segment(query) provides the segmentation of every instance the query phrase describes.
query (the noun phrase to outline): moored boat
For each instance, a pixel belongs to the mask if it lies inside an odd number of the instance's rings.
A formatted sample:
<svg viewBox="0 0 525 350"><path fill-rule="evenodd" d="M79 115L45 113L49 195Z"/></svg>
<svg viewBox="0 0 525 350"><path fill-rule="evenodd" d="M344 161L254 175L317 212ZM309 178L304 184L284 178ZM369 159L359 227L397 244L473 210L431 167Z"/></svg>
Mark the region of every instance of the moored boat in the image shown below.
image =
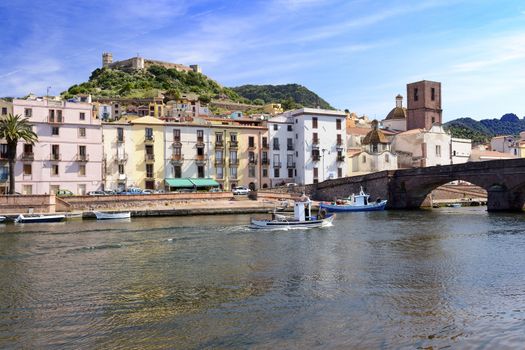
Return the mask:
<svg viewBox="0 0 525 350"><path fill-rule="evenodd" d="M349 197L345 199L339 199L332 203L328 203L324 202L320 203L320 208L324 209L330 212L346 212L369 211L380 211L385 209L388 200L381 200L379 199L374 202L369 202L369 194L366 194L361 187L359 195L353 194Z"/></svg>
<svg viewBox="0 0 525 350"><path fill-rule="evenodd" d="M272 215L272 219L267 220L251 219L251 228L298 228L321 227L330 226L335 217L335 214L327 214L325 210L320 210L319 215L315 216L311 215L311 201L305 196L303 201L296 201L294 204L294 216L287 216L274 213Z"/></svg>
<svg viewBox="0 0 525 350"><path fill-rule="evenodd" d="M2 223L6 221L6 217L4 216L0 216L0 223Z"/></svg>
<svg viewBox="0 0 525 350"><path fill-rule="evenodd" d="M132 216L130 212L107 212L93 211L98 221L99 220L122 219L128 219Z"/></svg>
<svg viewBox="0 0 525 350"><path fill-rule="evenodd" d="M52 214L46 215L42 214L38 215L25 215L21 214L13 221L16 223L35 223L56 222L60 222L65 220L65 215L59 214Z"/></svg>

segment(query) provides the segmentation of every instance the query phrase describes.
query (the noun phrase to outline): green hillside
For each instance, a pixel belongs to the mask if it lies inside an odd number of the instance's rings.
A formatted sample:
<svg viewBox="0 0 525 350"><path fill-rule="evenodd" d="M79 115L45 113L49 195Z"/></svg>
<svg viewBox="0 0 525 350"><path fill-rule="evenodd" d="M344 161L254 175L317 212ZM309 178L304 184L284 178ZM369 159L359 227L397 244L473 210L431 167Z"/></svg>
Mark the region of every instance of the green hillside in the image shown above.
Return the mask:
<svg viewBox="0 0 525 350"><path fill-rule="evenodd" d="M451 121L444 124L445 129L449 130L453 137L470 138L476 143L482 143L490 141L491 137L502 135L518 135L521 131L525 131L525 119L519 119L515 114L509 113L504 115L499 119L487 119L479 121L469 118L459 118Z"/></svg>
<svg viewBox="0 0 525 350"><path fill-rule="evenodd" d="M273 102L282 104L284 109L291 109L301 107L309 107L314 108L318 106L324 109L334 109L329 103L310 90L303 86L298 84L288 84L284 85L246 85L230 88L235 92L241 96L250 100L257 104L263 104Z"/></svg>

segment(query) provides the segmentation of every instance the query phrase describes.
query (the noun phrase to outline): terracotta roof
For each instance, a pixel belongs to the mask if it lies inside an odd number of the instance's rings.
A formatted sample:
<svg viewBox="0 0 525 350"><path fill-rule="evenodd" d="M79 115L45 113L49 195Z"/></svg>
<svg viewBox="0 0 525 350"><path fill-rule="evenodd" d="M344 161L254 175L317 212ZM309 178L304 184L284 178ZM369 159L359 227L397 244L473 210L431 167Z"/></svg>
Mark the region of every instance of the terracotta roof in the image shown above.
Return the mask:
<svg viewBox="0 0 525 350"><path fill-rule="evenodd" d="M350 127L352 128L347 128L347 134L352 135L366 135L370 132L370 128L364 128L354 127Z"/></svg>
<svg viewBox="0 0 525 350"><path fill-rule="evenodd" d="M386 120L402 119L406 119L407 114L406 109L407 108L399 107L395 107L390 111L385 119Z"/></svg>

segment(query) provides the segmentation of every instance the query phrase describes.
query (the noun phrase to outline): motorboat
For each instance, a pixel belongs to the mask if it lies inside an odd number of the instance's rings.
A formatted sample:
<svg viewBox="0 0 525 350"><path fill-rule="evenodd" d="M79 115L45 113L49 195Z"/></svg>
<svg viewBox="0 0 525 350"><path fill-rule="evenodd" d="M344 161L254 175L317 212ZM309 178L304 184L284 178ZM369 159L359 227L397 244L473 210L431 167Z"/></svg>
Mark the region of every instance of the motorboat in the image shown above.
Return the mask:
<svg viewBox="0 0 525 350"><path fill-rule="evenodd" d="M6 217L4 216L0 216L0 223L2 223L6 221Z"/></svg>
<svg viewBox="0 0 525 350"><path fill-rule="evenodd" d="M271 219L262 220L256 219L251 219L251 228L283 228L285 229L294 228L325 227L330 226L335 218L335 214L327 214L325 210L320 210L319 215L315 216L311 215L311 209L312 203L308 197L304 197L299 201L295 201L294 206L294 216L289 216L273 213Z"/></svg>
<svg viewBox="0 0 525 350"><path fill-rule="evenodd" d="M43 214L37 215L25 215L21 214L13 221L16 223L39 223L56 222L60 222L65 220L65 215L61 214L51 214L47 215Z"/></svg>
<svg viewBox="0 0 525 350"><path fill-rule="evenodd" d="M456 208L461 208L462 206L462 204L460 203L450 203L452 204L447 204L447 207Z"/></svg>
<svg viewBox="0 0 525 350"><path fill-rule="evenodd" d="M93 211L98 221L99 220L122 219L128 219L132 216L130 212L107 212Z"/></svg>
<svg viewBox="0 0 525 350"><path fill-rule="evenodd" d="M330 212L346 212L369 211L380 211L385 209L388 200L383 200L379 199L370 203L369 199L370 195L365 193L361 186L359 194L353 194L349 197L344 199L339 199L332 203L322 202L319 207Z"/></svg>

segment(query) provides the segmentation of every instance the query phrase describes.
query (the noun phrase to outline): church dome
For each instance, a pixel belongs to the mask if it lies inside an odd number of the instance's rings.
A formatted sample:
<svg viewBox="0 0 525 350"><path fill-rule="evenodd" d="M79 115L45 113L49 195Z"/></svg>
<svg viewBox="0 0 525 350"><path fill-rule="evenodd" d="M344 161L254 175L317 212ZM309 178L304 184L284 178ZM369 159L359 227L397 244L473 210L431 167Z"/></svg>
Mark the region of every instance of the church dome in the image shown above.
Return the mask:
<svg viewBox="0 0 525 350"><path fill-rule="evenodd" d="M365 137L362 142L363 145L367 145L372 144L372 145L381 143L382 144L388 144L389 142L387 138L383 132L378 128L378 123L375 119L372 123L372 129Z"/></svg>
<svg viewBox="0 0 525 350"><path fill-rule="evenodd" d="M406 119L407 114L406 109L407 108L399 107L395 107L390 111L385 119L385 120L402 119Z"/></svg>

